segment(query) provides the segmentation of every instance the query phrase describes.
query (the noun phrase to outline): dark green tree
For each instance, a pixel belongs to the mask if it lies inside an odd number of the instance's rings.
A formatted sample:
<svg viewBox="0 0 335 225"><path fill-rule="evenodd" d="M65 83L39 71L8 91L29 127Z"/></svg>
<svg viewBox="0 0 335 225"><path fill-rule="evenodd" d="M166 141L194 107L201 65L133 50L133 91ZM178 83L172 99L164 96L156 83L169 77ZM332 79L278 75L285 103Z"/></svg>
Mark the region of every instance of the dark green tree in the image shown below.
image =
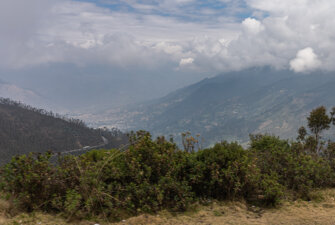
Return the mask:
<svg viewBox="0 0 335 225"><path fill-rule="evenodd" d="M330 112L332 124L335 125L335 107L333 107L331 112Z"/></svg>
<svg viewBox="0 0 335 225"><path fill-rule="evenodd" d="M305 140L307 133L306 129L303 125L302 127L300 127L298 131L298 135L297 140L300 141L305 141Z"/></svg>
<svg viewBox="0 0 335 225"><path fill-rule="evenodd" d="M311 131L314 135L315 140L317 145L321 144L320 143L320 136L323 130L328 130L332 121L331 117L328 116L326 108L323 106L321 106L311 111L310 115L307 118L308 122L308 126Z"/></svg>

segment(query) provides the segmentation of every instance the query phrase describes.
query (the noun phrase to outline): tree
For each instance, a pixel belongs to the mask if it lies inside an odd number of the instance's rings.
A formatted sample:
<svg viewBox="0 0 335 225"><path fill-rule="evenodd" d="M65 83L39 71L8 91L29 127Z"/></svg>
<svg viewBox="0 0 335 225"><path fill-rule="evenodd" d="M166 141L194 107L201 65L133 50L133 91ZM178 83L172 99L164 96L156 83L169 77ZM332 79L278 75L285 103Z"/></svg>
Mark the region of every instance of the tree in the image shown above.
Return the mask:
<svg viewBox="0 0 335 225"><path fill-rule="evenodd" d="M331 112L330 112L332 124L335 125L335 107L333 107Z"/></svg>
<svg viewBox="0 0 335 225"><path fill-rule="evenodd" d="M301 141L305 141L305 140L307 133L306 129L303 125L302 127L300 127L298 131L298 135L297 140Z"/></svg>
<svg viewBox="0 0 335 225"><path fill-rule="evenodd" d="M181 134L182 138L182 144L184 148L184 151L189 152L194 152L196 150L201 150L202 146L199 140L200 134L197 134L196 137L193 137L190 132L186 132Z"/></svg>
<svg viewBox="0 0 335 225"><path fill-rule="evenodd" d="M320 140L320 136L323 130L328 130L330 127L330 123L332 122L332 118L329 117L326 112L327 111L325 107L324 106L320 106L312 111L307 119L308 121L308 126L311 131L314 135L315 139L317 145L319 145Z"/></svg>

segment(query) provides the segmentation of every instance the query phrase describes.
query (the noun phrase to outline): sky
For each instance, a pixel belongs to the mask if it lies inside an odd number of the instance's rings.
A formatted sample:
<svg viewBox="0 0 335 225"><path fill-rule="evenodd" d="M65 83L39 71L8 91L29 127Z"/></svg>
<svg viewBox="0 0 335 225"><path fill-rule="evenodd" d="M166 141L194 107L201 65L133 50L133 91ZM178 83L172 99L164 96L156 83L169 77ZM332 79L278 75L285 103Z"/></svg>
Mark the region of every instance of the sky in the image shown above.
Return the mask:
<svg viewBox="0 0 335 225"><path fill-rule="evenodd" d="M75 86L80 81L87 79L85 86L90 84L92 79L100 80L94 88L99 89L99 85L110 82L115 89L133 89L127 97L125 91L114 92L115 96L122 95L125 103L140 101L164 95L171 91L210 76L229 71L237 71L253 67L269 66L275 69L286 69L302 74L317 70L335 71L335 22L333 18L335 9L335 1L331 0L201 0L31 0L1 0L0 5L0 79L33 89L45 95L50 95L46 89L63 88L62 83L66 79ZM81 93L78 86L77 94L79 99ZM63 77L58 79L60 73ZM71 85L66 86L71 89Z"/></svg>

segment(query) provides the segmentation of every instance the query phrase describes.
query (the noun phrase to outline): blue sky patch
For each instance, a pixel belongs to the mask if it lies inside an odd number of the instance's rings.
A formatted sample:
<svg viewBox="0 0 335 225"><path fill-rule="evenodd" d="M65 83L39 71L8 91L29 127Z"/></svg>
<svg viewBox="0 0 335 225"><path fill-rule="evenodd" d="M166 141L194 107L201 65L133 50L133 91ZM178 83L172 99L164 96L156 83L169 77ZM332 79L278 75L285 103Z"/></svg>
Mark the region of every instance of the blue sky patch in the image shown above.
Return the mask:
<svg viewBox="0 0 335 225"><path fill-rule="evenodd" d="M188 3L173 3L175 1L167 2L155 0L149 1L132 1L100 0L73 0L76 1L93 3L100 7L106 8L112 11L121 11L139 14L150 15L157 15L167 17L173 17L185 21L194 21L198 22L215 21L219 17L225 17L240 21L248 17L252 16L252 9L248 8L244 0L236 0L226 3L216 0L211 0L205 1L199 0Z"/></svg>

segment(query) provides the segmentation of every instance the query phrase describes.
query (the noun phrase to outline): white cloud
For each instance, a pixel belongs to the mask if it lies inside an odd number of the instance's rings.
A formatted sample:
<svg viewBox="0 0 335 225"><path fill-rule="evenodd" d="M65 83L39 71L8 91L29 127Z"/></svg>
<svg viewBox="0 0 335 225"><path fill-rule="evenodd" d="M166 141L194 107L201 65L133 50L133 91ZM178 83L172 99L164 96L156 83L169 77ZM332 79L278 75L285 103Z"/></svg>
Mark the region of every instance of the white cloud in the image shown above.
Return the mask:
<svg viewBox="0 0 335 225"><path fill-rule="evenodd" d="M192 58L183 58L182 60L181 58L179 65L182 66L188 65L193 63L194 61L194 59Z"/></svg>
<svg viewBox="0 0 335 225"><path fill-rule="evenodd" d="M294 2L287 0L245 0L253 16L242 21L229 15L225 16L215 9L208 9L204 8L197 10L194 5L199 5L197 0L151 1L146 2L133 0L122 1L136 8L140 12L132 12L124 10L111 10L97 6L91 3L76 2L69 0L30 0L36 4L22 6L20 10L14 11L15 4L27 2L23 0L0 1L0 16L11 18L10 20L0 19L0 30L5 31L7 25L13 23L17 29L7 30L0 38L0 67L22 67L42 64L63 62L88 65L118 65L123 67L132 66L150 67L168 66L175 69L185 63L180 60L192 58L192 66L196 73L211 74L229 70L237 70L254 66L264 66L268 65L278 68L293 68L292 63L303 61L303 70L312 70L316 64L306 62L307 58L294 60L298 51L308 46L319 54L316 58L317 62L322 62L322 69L329 70L335 70L335 47L333 39L335 35L335 21L331 20L335 6L335 1L323 0L318 1L310 0L299 0ZM241 12L242 1L220 0L228 4L231 11ZM11 4L12 9L8 10L7 4ZM166 12L167 15L152 12ZM184 14L188 19L180 18ZM118 1L108 1L112 4ZM44 10L45 14L38 14Z"/></svg>
<svg viewBox="0 0 335 225"><path fill-rule="evenodd" d="M262 31L263 29L264 31L264 27L261 23L261 22L253 18L246 18L242 23L243 27L245 28L247 32L249 32L253 34L256 34Z"/></svg>
<svg viewBox="0 0 335 225"><path fill-rule="evenodd" d="M3 56L0 60L0 64L12 67L22 67L44 63L65 62L79 64L117 64L122 66L133 65L150 66L174 63L177 68L180 58L189 57L191 49L188 49L193 39L201 37L210 36L220 40L222 36L229 41L237 34L232 24L226 24L211 26L194 22L184 22L172 17L148 14L134 14L127 12L113 12L90 3L75 2L64 0L51 5L52 7L47 17L39 18L43 23L33 30L28 26L34 35L20 42L20 47L12 51L13 57ZM185 4L191 1L175 1L168 4ZM18 43L14 40L14 44Z"/></svg>
<svg viewBox="0 0 335 225"><path fill-rule="evenodd" d="M297 54L295 59L291 60L290 63L291 69L295 71L296 72L305 72L313 70L318 68L321 64L322 63L318 60L318 56L315 54L313 49L309 47L308 47L301 50L299 50Z"/></svg>

